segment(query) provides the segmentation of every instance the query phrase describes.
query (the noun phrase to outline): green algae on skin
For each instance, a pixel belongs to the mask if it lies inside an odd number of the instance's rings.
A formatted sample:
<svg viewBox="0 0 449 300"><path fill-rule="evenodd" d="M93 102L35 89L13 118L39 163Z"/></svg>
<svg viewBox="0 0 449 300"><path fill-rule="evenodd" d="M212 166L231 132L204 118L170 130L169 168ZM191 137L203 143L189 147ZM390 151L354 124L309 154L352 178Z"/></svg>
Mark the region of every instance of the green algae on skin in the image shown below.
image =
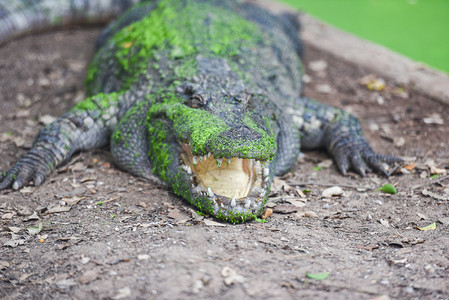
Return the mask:
<svg viewBox="0 0 449 300"><path fill-rule="evenodd" d="M217 141L217 137L221 133L226 131L230 128L222 120L204 110L194 109L179 103L175 95L167 93L164 96L166 102L158 103L153 105L148 112L147 120L148 132L150 141L149 157L154 163L154 173L159 175L164 181L168 183L175 194L182 197L199 209L203 213L213 216L217 219L235 224L255 219L261 211L245 213L235 213L224 208L220 208L216 214L212 206L214 205L208 197L204 196L193 195L191 191L191 184L185 176L184 171L179 167L174 171L169 168L174 159L171 151L170 138L174 137L179 141L189 142L193 153L199 155L204 154L206 145L212 140ZM269 154L277 146L273 138L268 138L269 145L263 145ZM165 116L170 122L164 122L159 116ZM241 149L244 156L246 149ZM267 133L259 128L259 132ZM248 147L248 153L253 152ZM252 126L257 126L254 122ZM262 200L266 202L266 197ZM235 145L229 145L230 148Z"/></svg>
<svg viewBox="0 0 449 300"><path fill-rule="evenodd" d="M149 140L149 156L154 165L153 173L158 174L164 182L168 182L167 171L169 165L172 159L170 155L169 147L167 140L169 134L168 130L166 126L162 120L153 120L147 117L147 124Z"/></svg>
<svg viewBox="0 0 449 300"><path fill-rule="evenodd" d="M114 58L127 76L121 88L126 89L141 75L146 74L149 58L157 62L156 52L167 50L172 60L191 58L198 54L209 55L231 59L237 55L243 47L252 47L254 42L262 41L261 33L256 26L235 13L207 3L187 2L175 0L162 0L156 9L146 17L124 28L108 41L109 45L115 53ZM86 83L88 85L93 82L98 72L97 55L89 67ZM158 70L159 64L152 65ZM208 26L204 26L204 22L208 22ZM194 75L190 71L188 75ZM185 12L180 15L179 11Z"/></svg>
<svg viewBox="0 0 449 300"><path fill-rule="evenodd" d="M113 93L107 94L103 93L99 93L84 100L75 105L73 109L71 110L99 110L102 112L104 112L113 105L117 105L118 101L119 93Z"/></svg>
<svg viewBox="0 0 449 300"><path fill-rule="evenodd" d="M231 128L221 119L203 110L191 108L183 104L184 99L177 97L174 91L185 80L191 78L198 73L197 55L226 59L232 67L242 49L252 47L261 35L256 26L233 12L209 4L168 0L163 0L153 12L146 17L124 28L109 40L107 47L115 53L112 58L121 69L116 71L122 82L120 89L122 93L142 75L153 76L154 72L168 84L156 90L146 97L149 102L155 103L148 111L146 123L149 140L149 157L153 164L153 172L170 185L175 194L181 196L205 213L227 222L239 223L256 218L259 212L243 213L234 213L221 207L218 212L214 212L213 205L208 198L192 195L190 183L181 169L175 171L171 168L176 160L173 155L174 147L172 143L174 139L183 142L189 142L193 155L205 155L208 143L220 143L220 147L236 148L232 140L223 140L219 135ZM258 127L256 122L244 119L244 123L263 136L261 140L241 146L238 150L243 157L251 157L254 152L267 154L257 159L271 159L277 147L272 133ZM89 69L87 83L91 82L98 74L95 58ZM112 138L121 141L126 148L127 135L116 129ZM85 102L81 107L86 108L95 103ZM133 113L127 113L123 118L132 117ZM158 117L163 114L167 121ZM185 10L184 14L179 14L179 10ZM207 19L208 26L203 25Z"/></svg>
<svg viewBox="0 0 449 300"><path fill-rule="evenodd" d="M177 139L181 141L190 142L191 150L194 155L199 155L207 153L205 149L206 145L212 138L229 129L223 120L203 110L194 109L180 103L173 102L175 103L161 103L153 105L149 110L149 114L154 115L163 114L173 122L173 130Z"/></svg>

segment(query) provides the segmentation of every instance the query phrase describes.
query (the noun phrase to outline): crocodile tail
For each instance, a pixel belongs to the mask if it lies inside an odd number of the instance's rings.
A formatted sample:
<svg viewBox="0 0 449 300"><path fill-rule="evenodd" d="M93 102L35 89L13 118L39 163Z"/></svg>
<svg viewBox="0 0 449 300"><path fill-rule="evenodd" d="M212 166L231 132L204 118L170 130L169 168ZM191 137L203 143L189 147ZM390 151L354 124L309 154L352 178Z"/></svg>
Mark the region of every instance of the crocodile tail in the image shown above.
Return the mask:
<svg viewBox="0 0 449 300"><path fill-rule="evenodd" d="M120 14L131 6L140 0L6 0L0 0L0 45L6 41L21 35L50 29L58 26L74 24L93 24L104 23Z"/></svg>

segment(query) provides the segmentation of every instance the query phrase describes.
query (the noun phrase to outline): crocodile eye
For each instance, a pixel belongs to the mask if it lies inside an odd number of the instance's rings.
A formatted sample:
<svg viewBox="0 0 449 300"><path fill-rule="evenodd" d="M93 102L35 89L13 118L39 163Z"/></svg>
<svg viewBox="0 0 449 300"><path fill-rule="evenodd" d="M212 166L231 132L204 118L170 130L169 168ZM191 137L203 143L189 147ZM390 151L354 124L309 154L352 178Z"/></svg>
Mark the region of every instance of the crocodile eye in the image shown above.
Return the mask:
<svg viewBox="0 0 449 300"><path fill-rule="evenodd" d="M253 94L249 94L249 93L244 96L246 97L243 97L242 102L243 103L246 105L251 101L252 95Z"/></svg>
<svg viewBox="0 0 449 300"><path fill-rule="evenodd" d="M242 105L245 106L250 102L252 95L250 94L243 94L245 95L233 97L234 102Z"/></svg>
<svg viewBox="0 0 449 300"><path fill-rule="evenodd" d="M208 100L201 95L199 94L194 94L185 101L185 104L190 107L193 108L200 108L206 105Z"/></svg>

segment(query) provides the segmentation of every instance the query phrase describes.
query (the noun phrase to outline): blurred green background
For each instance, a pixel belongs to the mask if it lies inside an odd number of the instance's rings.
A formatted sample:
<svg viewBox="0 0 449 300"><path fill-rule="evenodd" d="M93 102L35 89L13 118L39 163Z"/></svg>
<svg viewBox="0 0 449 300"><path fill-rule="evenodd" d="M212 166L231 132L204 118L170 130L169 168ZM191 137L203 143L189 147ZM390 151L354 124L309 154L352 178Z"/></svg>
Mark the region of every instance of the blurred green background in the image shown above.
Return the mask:
<svg viewBox="0 0 449 300"><path fill-rule="evenodd" d="M449 74L449 0L280 0L339 28L352 33L358 36L385 46L417 61L426 63L434 68L444 71Z"/></svg>

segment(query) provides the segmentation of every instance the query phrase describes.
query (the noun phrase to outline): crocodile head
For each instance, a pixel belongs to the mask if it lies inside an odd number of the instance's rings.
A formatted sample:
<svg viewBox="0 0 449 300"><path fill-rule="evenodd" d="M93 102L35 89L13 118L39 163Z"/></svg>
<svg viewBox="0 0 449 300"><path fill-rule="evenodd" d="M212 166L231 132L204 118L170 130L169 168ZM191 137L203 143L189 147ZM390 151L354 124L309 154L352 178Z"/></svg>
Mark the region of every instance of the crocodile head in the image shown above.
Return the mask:
<svg viewBox="0 0 449 300"><path fill-rule="evenodd" d="M150 110L148 125L150 129L150 136L154 138L150 143L150 159L152 158L156 171L171 187L175 193L185 198L202 211L220 219L236 223L255 218L261 211L268 195L272 178L271 161L276 151L275 136L270 127L270 121L267 110L260 109L259 96L249 94L243 89L226 89L214 94L195 91L189 86L184 86L176 97L176 101L166 101L171 96L165 95L165 102L154 105ZM178 101L181 96L183 99L182 103Z"/></svg>

